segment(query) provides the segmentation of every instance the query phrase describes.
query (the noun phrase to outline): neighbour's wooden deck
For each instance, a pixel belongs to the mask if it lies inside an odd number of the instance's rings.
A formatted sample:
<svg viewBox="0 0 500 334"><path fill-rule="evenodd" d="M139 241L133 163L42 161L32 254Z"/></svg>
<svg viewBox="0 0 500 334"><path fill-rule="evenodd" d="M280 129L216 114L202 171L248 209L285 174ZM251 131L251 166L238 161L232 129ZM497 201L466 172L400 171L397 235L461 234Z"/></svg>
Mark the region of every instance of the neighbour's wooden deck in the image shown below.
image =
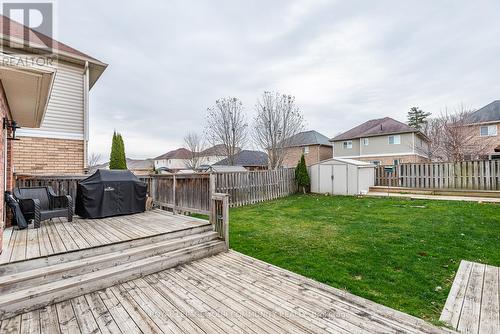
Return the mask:
<svg viewBox="0 0 500 334"><path fill-rule="evenodd" d="M20 230L11 227L4 231L3 242L3 251L0 257L0 264L9 262L20 261L32 258L62 253L136 239L180 230L209 223L205 221L181 215L175 215L162 210L154 210L138 214L98 219L83 219L75 216L73 222L67 222L66 218L43 221L40 229L33 229L31 224L28 229Z"/></svg>
<svg viewBox="0 0 500 334"><path fill-rule="evenodd" d="M232 251L196 261L95 292L61 302L5 320L0 325L0 332L17 333L110 333L298 333L445 333L450 331L434 327L421 320L361 298Z"/></svg>
<svg viewBox="0 0 500 334"><path fill-rule="evenodd" d="M466 261L462 261L457 272L444 309L441 315L440 320L449 324L462 333L500 333L500 268L478 263Z"/></svg>

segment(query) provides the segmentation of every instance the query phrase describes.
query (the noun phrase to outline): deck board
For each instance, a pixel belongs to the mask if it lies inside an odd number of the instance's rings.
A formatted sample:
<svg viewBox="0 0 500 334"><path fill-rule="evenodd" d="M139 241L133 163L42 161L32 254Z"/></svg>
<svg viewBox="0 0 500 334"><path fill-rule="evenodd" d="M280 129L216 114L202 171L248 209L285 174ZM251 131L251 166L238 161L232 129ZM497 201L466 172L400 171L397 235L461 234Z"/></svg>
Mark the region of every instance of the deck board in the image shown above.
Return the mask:
<svg viewBox="0 0 500 334"><path fill-rule="evenodd" d="M461 261L459 269L456 274L454 281L441 316L440 320L449 324L459 332L464 333L478 333L482 334L491 333L500 333L500 268L479 263L465 261Z"/></svg>
<svg viewBox="0 0 500 334"><path fill-rule="evenodd" d="M9 330L13 333L32 332L56 333L60 332L147 333L241 333L262 334L285 333L450 333L451 331L430 325L421 320L271 265L236 252L230 251L182 265L105 289L68 300L3 321L0 325L3 330ZM495 273L490 270L488 275L493 281Z"/></svg>
<svg viewBox="0 0 500 334"><path fill-rule="evenodd" d="M0 264L30 259L45 256L64 253L69 251L85 249L94 247L172 232L207 224L206 221L165 212L158 212L154 210L138 214L125 216L112 217L100 219L83 219L75 216L72 223L63 218L58 218L42 222L40 229L33 229L32 223L26 230L20 230L11 227L5 230L3 242L3 251L0 255Z"/></svg>

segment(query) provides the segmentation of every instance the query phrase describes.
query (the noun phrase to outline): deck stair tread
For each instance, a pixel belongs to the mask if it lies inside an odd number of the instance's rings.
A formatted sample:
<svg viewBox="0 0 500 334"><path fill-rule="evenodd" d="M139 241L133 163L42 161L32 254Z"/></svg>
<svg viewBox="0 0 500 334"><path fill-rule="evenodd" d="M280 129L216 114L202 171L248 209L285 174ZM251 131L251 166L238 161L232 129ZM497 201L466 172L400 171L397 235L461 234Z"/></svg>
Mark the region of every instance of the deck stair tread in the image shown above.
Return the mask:
<svg viewBox="0 0 500 334"><path fill-rule="evenodd" d="M0 276L0 293L4 293L7 291L12 291L12 285L21 282L27 283L28 279L32 285L34 279L37 279L47 282L53 275L60 274L64 279L83 273L81 272L72 273L75 269L80 269L84 272L99 270L97 266L110 261L110 266L117 266L131 260L144 258L148 256L157 255L169 251L176 250L182 247L216 239L218 235L214 232L206 232L199 234L185 236L168 240L153 244L149 244L130 248L118 251L56 264L44 267L24 271L9 275Z"/></svg>
<svg viewBox="0 0 500 334"><path fill-rule="evenodd" d="M456 275L446 302L441 315L440 320L448 324L461 333L500 333L500 267L462 260Z"/></svg>
<svg viewBox="0 0 500 334"><path fill-rule="evenodd" d="M9 318L25 312L73 298L166 269L227 250L225 243L220 240L210 224L199 224L195 226L187 226L183 229L89 248L75 250L71 252L30 259L19 262L12 262L0 265L0 320Z"/></svg>

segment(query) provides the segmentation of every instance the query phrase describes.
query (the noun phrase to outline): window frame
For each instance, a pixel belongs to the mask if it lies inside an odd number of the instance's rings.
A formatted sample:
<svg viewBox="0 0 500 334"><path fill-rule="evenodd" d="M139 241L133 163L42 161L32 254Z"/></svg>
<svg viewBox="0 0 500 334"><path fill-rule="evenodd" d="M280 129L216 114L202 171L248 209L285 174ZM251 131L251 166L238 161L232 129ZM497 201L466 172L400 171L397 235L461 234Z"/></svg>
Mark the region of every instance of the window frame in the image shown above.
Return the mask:
<svg viewBox="0 0 500 334"><path fill-rule="evenodd" d="M497 136L498 132L497 125L495 124L491 124L493 125L486 125L480 126L479 132L480 137L486 137ZM486 134L483 134L481 130L486 129ZM495 129L494 130L490 132L491 129Z"/></svg>
<svg viewBox="0 0 500 334"><path fill-rule="evenodd" d="M388 144L391 145L400 145L401 143L401 135L397 134L399 135L389 135L388 138ZM393 142L391 144L391 137L393 138ZM396 138L398 139L396 143Z"/></svg>
<svg viewBox="0 0 500 334"><path fill-rule="evenodd" d="M343 149L352 149L352 140L347 140L349 141L343 141Z"/></svg>
<svg viewBox="0 0 500 334"><path fill-rule="evenodd" d="M309 146L304 146L302 152L303 150L303 153L304 155L309 154Z"/></svg>
<svg viewBox="0 0 500 334"><path fill-rule="evenodd" d="M369 146L369 138L362 138L363 147L364 146Z"/></svg>

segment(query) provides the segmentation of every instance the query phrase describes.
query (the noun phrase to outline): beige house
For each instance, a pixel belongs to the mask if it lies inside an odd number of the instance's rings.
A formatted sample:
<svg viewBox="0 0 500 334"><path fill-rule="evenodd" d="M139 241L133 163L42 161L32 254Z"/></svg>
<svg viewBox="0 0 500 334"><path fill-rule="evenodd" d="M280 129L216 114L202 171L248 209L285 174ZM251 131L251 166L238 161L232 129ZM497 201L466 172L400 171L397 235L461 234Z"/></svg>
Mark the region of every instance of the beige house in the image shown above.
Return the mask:
<svg viewBox="0 0 500 334"><path fill-rule="evenodd" d="M481 140L484 144L485 152L487 156L482 158L500 159L500 100L496 100L474 112L470 116L468 120L475 136L477 136L477 140Z"/></svg>
<svg viewBox="0 0 500 334"><path fill-rule="evenodd" d="M48 100L38 100L40 111L35 115L36 121L28 122L17 122L23 123L23 127L17 131L17 135L20 140L13 142L13 171L18 174L66 174L83 173L87 166L87 145L89 133L89 92L108 65L62 43L55 41L3 16L0 16L0 27L9 29L2 32L1 47L2 65L6 67L25 66L31 72L34 79L38 76L35 86L22 86L26 89L35 89L37 85L45 85L51 88ZM52 44L51 53L39 53L38 49L47 47ZM5 87L7 95L14 94L10 86ZM39 76L36 72L45 73ZM46 82L46 78L50 78L50 82ZM18 80L25 80L20 76Z"/></svg>
<svg viewBox="0 0 500 334"><path fill-rule="evenodd" d="M327 137L317 131L311 130L298 133L287 140L287 144L285 150L285 156L282 165L287 168L296 167L298 162L303 154L304 154L306 165L310 166L319 162L333 157L332 145Z"/></svg>
<svg viewBox="0 0 500 334"><path fill-rule="evenodd" d="M337 136L330 140L334 146L334 157L353 159L370 162L375 164L390 165L411 162L417 162L428 161L428 139L425 135L403 123L388 117L370 120L347 131Z"/></svg>

